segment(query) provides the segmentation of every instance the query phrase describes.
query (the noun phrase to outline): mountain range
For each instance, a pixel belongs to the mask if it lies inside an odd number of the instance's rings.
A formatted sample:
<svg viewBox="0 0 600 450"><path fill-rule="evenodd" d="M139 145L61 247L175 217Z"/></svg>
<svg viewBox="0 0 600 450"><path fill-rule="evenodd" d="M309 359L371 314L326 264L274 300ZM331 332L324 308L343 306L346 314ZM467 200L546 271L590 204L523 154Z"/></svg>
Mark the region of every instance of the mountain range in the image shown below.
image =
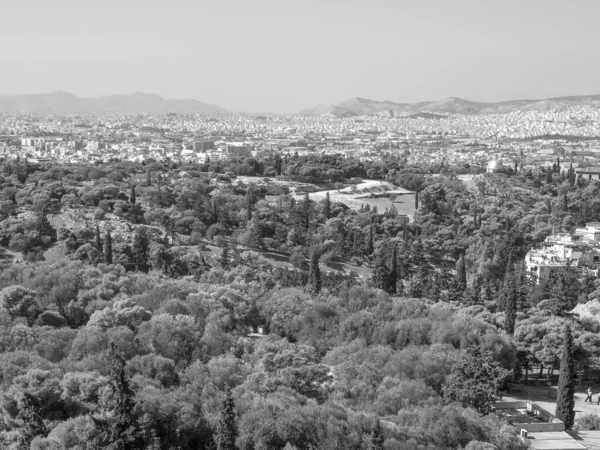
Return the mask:
<svg viewBox="0 0 600 450"><path fill-rule="evenodd" d="M220 106L189 99L165 99L155 94L135 93L131 95L114 95L99 97L90 97L84 98L62 91L57 91L49 93L12 96L0 96L0 112L16 112L14 111L47 113L54 112L81 113L152 113L156 114L172 112L177 113L196 113L204 115L225 115L229 112Z"/></svg>
<svg viewBox="0 0 600 450"><path fill-rule="evenodd" d="M391 117L422 117L431 119L442 118L446 114L464 114L471 115L478 114L503 113L520 110L525 111L535 110L539 111L560 110L568 106L585 105L600 106L600 95L557 97L543 100L515 100L492 103L477 102L454 97L445 98L440 100L415 103L399 103L387 100L379 101L356 97L334 104L324 104L305 109L296 114L302 116L321 116L348 117L377 115ZM220 116L230 114L224 107L191 99L165 99L156 94L136 93L129 95L114 95L99 97L80 97L61 90L49 93L8 96L0 96L0 112L34 112L47 113L56 112L79 113L139 113L162 114L170 112L184 114L195 113L209 116ZM269 117L278 114L264 114ZM257 114L247 114L253 117Z"/></svg>
<svg viewBox="0 0 600 450"><path fill-rule="evenodd" d="M559 97L542 100L515 100L491 103L476 102L454 97L445 98L437 101L430 101L415 103L398 103L390 101L378 101L357 97L335 104L324 104L302 110L297 114L303 116L322 116L349 117L371 115L381 115L389 117L417 117L440 118L445 114L479 114L504 113L517 110L528 111L534 110L538 111L561 110L568 106L585 105L591 105L600 106L600 95L592 95L590 96L579 96Z"/></svg>

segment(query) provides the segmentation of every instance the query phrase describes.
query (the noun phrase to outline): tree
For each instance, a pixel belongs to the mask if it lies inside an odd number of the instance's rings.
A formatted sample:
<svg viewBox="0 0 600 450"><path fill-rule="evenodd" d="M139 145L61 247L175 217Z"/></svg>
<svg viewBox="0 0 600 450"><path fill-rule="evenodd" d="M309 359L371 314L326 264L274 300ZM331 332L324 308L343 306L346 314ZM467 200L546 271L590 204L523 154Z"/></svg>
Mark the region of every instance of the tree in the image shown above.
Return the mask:
<svg viewBox="0 0 600 450"><path fill-rule="evenodd" d="M330 218L331 214L331 208L330 195L328 191L326 194L326 196L324 202L323 212L326 220L328 220Z"/></svg>
<svg viewBox="0 0 600 450"><path fill-rule="evenodd" d="M102 250L102 246L101 239L100 235L99 224L96 224L96 237L95 235L96 241L96 246L97 250L101 252Z"/></svg>
<svg viewBox="0 0 600 450"><path fill-rule="evenodd" d="M225 270L229 270L230 269L229 246L225 246L222 251L221 254L220 259L220 263L221 267Z"/></svg>
<svg viewBox="0 0 600 450"><path fill-rule="evenodd" d="M134 414L135 402L135 395L129 385L129 381L125 373L125 358L118 350L115 344L111 342L109 351L109 355L111 363L110 386L112 395L109 402L109 414L103 424L101 436L102 441L106 444L105 448L112 450L124 450L145 449L144 434L139 422Z"/></svg>
<svg viewBox="0 0 600 450"><path fill-rule="evenodd" d="M375 450L384 450L384 438L382 433L380 419L378 418L372 431L370 435L370 449Z"/></svg>
<svg viewBox="0 0 600 450"><path fill-rule="evenodd" d="M149 264L149 242L146 227L141 227L136 230L134 235L132 249L134 266L136 271L139 271L144 273L148 273L150 267Z"/></svg>
<svg viewBox="0 0 600 450"><path fill-rule="evenodd" d="M235 443L238 433L238 428L235 407L235 405L230 388L227 386L226 393L226 397L222 404L219 421L217 425L215 436L216 450L237 450L236 443Z"/></svg>
<svg viewBox="0 0 600 450"><path fill-rule="evenodd" d="M134 184L131 188L129 202L133 205L137 204L136 203L136 195L135 186Z"/></svg>
<svg viewBox="0 0 600 450"><path fill-rule="evenodd" d="M151 186L152 185L151 178L151 173L150 169L148 169L146 175L146 180L147 186Z"/></svg>
<svg viewBox="0 0 600 450"><path fill-rule="evenodd" d="M9 314L11 318L22 317L26 318L28 323L32 325L41 312L37 301L35 292L20 285L12 285L0 290L0 304Z"/></svg>
<svg viewBox="0 0 600 450"><path fill-rule="evenodd" d="M18 402L19 411L16 419L20 426L20 448L26 450L30 448L31 441L37 436L44 436L47 434L47 430L40 414L40 406L34 397L30 394L24 391Z"/></svg>
<svg viewBox="0 0 600 450"><path fill-rule="evenodd" d="M519 296L519 287L517 284L517 278L515 273L510 273L506 284L501 295L505 303L505 321L504 328L507 333L511 335L514 334L517 312Z"/></svg>
<svg viewBox="0 0 600 450"><path fill-rule="evenodd" d="M311 256L308 281L310 290L317 295L321 290L321 275L319 265L319 260L320 256L318 250L314 249L311 254Z"/></svg>
<svg viewBox="0 0 600 450"><path fill-rule="evenodd" d="M573 347L573 339L569 325L565 326L563 348L560 366L560 371L557 392L557 402L555 416L564 422L566 429L571 429L574 423L575 412L574 409L574 393L575 389L574 372Z"/></svg>
<svg viewBox="0 0 600 450"><path fill-rule="evenodd" d="M112 243L112 239L110 231L107 231L106 236L105 234L104 249L104 255L105 263L108 264L113 264L113 256Z"/></svg>
<svg viewBox="0 0 600 450"><path fill-rule="evenodd" d="M464 407L471 406L482 414L490 414L493 403L499 398L499 391L509 376L509 372L502 368L501 364L494 359L493 354L489 351L482 352L479 348L472 346L462 353L461 357L454 366L451 373L447 378L443 386L443 398L445 403L458 402Z"/></svg>
<svg viewBox="0 0 600 450"><path fill-rule="evenodd" d="M397 281L398 275L397 258L398 260L397 251L397 245L393 246L390 264L390 286L389 290L390 294L397 294Z"/></svg>

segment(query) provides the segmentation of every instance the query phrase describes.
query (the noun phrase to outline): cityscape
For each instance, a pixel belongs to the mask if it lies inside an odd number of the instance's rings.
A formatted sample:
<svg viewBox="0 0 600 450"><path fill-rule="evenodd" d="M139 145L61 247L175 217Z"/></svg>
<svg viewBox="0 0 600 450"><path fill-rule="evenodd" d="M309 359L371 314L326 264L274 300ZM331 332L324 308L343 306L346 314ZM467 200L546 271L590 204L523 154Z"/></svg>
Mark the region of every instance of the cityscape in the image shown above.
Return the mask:
<svg viewBox="0 0 600 450"><path fill-rule="evenodd" d="M596 55L598 1L456 2L310 2L149 2L105 0L102 4L34 0L8 4L0 34L4 40L0 105L0 450L600 450L600 63Z"/></svg>

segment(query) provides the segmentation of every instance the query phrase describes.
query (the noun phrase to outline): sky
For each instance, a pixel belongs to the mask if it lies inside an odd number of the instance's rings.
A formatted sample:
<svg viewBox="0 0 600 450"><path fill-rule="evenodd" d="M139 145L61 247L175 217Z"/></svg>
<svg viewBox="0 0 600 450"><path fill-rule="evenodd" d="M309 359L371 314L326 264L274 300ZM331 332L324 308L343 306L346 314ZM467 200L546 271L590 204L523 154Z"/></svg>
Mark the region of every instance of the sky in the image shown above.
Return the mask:
<svg viewBox="0 0 600 450"><path fill-rule="evenodd" d="M456 96L477 101L500 101L520 98L539 99L565 95L600 94L599 25L600 1L596 0L361 0L168 0L106 0L91 2L76 0L18 0L3 5L3 20L0 29L0 95L15 95L63 90L83 97L140 92L155 93L165 98L191 98L225 107L233 111L291 113L320 104L336 103L354 97L410 103Z"/></svg>

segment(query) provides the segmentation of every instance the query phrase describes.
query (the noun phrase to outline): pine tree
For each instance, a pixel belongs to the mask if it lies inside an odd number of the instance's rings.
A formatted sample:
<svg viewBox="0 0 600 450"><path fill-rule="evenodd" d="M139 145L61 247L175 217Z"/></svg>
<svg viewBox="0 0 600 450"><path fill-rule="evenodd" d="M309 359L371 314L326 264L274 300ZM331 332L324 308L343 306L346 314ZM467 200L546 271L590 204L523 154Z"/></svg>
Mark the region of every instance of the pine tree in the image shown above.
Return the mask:
<svg viewBox="0 0 600 450"><path fill-rule="evenodd" d="M319 254L318 250L314 249L311 254L310 266L309 271L309 279L308 281L310 289L313 293L318 294L321 290L321 275L319 265Z"/></svg>
<svg viewBox="0 0 600 450"><path fill-rule="evenodd" d="M330 218L331 214L331 208L330 195L328 191L326 194L326 196L324 202L324 206L323 210L326 221L327 220Z"/></svg>
<svg viewBox="0 0 600 450"><path fill-rule="evenodd" d="M106 448L113 450L130 450L145 449L144 434L138 421L134 414L135 402L135 395L129 385L129 381L125 374L125 358L118 350L115 344L111 342L109 352L110 359L111 363L110 386L112 393L112 397L110 401L110 414L103 427L102 434L102 440L107 444Z"/></svg>
<svg viewBox="0 0 600 450"><path fill-rule="evenodd" d="M221 407L220 416L215 435L216 450L236 450L236 439L238 434L238 430L235 406L231 391L227 386L226 397Z"/></svg>
<svg viewBox="0 0 600 450"><path fill-rule="evenodd" d="M106 236L105 234L104 249L104 255L105 263L108 264L113 264L113 256L112 243L112 239L110 231L107 231Z"/></svg>
<svg viewBox="0 0 600 450"><path fill-rule="evenodd" d="M99 224L96 224L96 247L101 253L102 249L102 245L100 233Z"/></svg>
<svg viewBox="0 0 600 450"><path fill-rule="evenodd" d="M393 246L390 264L390 286L389 290L390 294L397 294L397 279L398 275L397 258L398 258L397 253L397 245Z"/></svg>
<svg viewBox="0 0 600 450"><path fill-rule="evenodd" d="M575 412L574 411L574 393L575 389L573 355L573 340L570 327L566 325L564 336L563 349L560 366L560 371L557 392L557 402L555 416L563 421L567 430L571 429L574 423Z"/></svg>
<svg viewBox="0 0 600 450"><path fill-rule="evenodd" d="M145 227L141 227L136 230L134 235L132 248L133 258L135 269L137 271L148 273L149 269L149 242L147 232Z"/></svg>

